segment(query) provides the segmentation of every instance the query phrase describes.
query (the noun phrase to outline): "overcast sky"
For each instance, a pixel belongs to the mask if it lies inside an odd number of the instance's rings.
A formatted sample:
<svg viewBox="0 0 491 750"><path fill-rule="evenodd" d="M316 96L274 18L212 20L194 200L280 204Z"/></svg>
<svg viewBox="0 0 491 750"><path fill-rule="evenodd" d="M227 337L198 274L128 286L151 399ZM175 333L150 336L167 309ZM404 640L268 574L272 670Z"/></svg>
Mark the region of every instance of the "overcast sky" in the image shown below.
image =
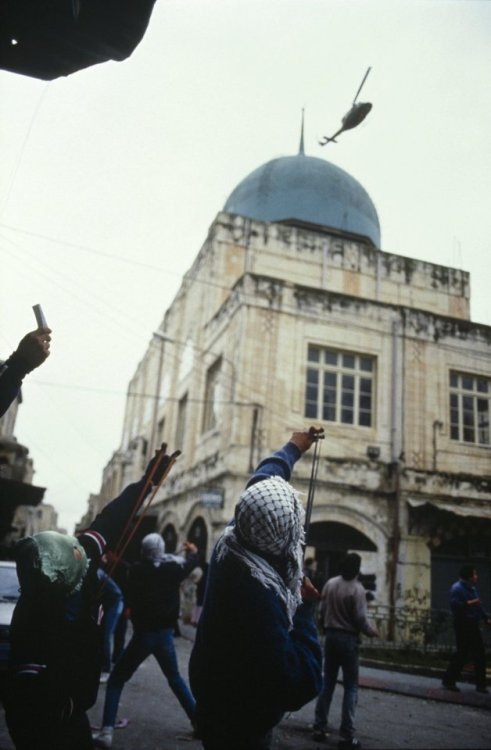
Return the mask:
<svg viewBox="0 0 491 750"><path fill-rule="evenodd" d="M0 70L1 123L0 150L0 357L7 357L25 332L35 328L31 305L41 303L53 332L52 357L26 380L16 431L18 440L28 446L35 463L35 484L48 487L44 500L57 508L61 524L71 531L85 511L89 493L99 490L103 467L120 442L127 384L183 277L205 239L209 226L238 182L267 160L298 152L301 112L305 107L305 148L308 155L328 159L353 175L368 190L380 217L383 250L470 271L472 320L491 325L490 281L491 255L491 2L339 0L157 0L147 33L131 57L122 63L106 63L48 83ZM317 137L333 134L349 107L368 66L372 67L359 100L373 102L373 110L360 127L344 134L337 143L321 149Z"/></svg>

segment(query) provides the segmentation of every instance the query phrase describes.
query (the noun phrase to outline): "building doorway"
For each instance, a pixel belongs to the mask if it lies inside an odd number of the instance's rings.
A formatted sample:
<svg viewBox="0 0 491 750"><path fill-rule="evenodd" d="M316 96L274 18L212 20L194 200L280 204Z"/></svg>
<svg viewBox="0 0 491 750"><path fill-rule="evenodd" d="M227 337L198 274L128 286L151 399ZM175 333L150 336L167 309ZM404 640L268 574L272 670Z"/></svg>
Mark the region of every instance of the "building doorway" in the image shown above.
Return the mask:
<svg viewBox="0 0 491 750"><path fill-rule="evenodd" d="M449 610L449 590L452 584L459 579L459 569L465 564L471 564L475 566L478 574L477 588L481 597L484 608L487 612L491 611L491 559L490 536L477 535L464 535L445 540L437 547L432 550L431 559L431 607L435 609Z"/></svg>
<svg viewBox="0 0 491 750"><path fill-rule="evenodd" d="M339 566L344 555L349 551L364 551L377 552L377 546L363 533L346 524L326 521L314 523L310 526L308 537L308 546L315 547L316 577L317 588L322 585L330 578L339 574ZM374 590L376 585L375 576L370 576L370 581L363 582L367 589Z"/></svg>
<svg viewBox="0 0 491 750"><path fill-rule="evenodd" d="M205 561L207 556L208 533L206 525L202 517L198 517L193 522L190 528L186 539L197 546L200 560Z"/></svg>
<svg viewBox="0 0 491 750"><path fill-rule="evenodd" d="M165 544L165 549L167 553L172 554L176 552L177 547L177 543L178 537L177 532L173 524L169 523L164 528L162 532L162 536L164 540Z"/></svg>

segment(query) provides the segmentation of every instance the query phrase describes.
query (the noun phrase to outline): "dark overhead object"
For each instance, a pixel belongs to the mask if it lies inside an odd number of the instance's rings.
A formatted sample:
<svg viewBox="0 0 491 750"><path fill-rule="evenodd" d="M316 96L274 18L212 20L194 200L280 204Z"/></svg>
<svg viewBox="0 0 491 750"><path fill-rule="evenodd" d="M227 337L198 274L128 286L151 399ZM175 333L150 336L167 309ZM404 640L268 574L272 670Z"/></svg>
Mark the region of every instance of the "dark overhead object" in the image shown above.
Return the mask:
<svg viewBox="0 0 491 750"><path fill-rule="evenodd" d="M14 510L17 506L22 505L36 506L41 503L45 492L45 488L6 478L0 478L0 512L5 509Z"/></svg>
<svg viewBox="0 0 491 750"><path fill-rule="evenodd" d="M330 142L337 142L336 137L345 131L354 128L362 122L368 114L372 108L372 104L368 102L358 102L356 101L371 69L371 67L369 67L366 72L353 101L351 108L342 119L342 125L334 135L330 137L324 136L319 145L323 146Z"/></svg>
<svg viewBox="0 0 491 750"><path fill-rule="evenodd" d="M0 477L0 543L6 534L15 529L12 524L15 513L17 507L21 505L37 506L41 503L46 489L15 480Z"/></svg>
<svg viewBox="0 0 491 750"><path fill-rule="evenodd" d="M89 66L111 60L120 61L130 56L143 37L156 0L0 0L0 68L39 79L50 80L73 73Z"/></svg>

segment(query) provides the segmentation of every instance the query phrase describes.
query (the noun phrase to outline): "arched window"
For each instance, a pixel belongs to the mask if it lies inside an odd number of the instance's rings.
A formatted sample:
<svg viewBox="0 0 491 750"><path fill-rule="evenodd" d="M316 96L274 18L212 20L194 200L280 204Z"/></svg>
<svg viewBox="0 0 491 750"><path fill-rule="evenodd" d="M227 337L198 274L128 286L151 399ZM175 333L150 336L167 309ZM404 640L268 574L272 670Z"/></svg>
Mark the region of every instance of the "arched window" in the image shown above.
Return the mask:
<svg viewBox="0 0 491 750"><path fill-rule="evenodd" d="M165 548L167 553L175 553L177 546L177 540L178 538L176 530L173 524L169 523L164 528L162 534L165 544Z"/></svg>
<svg viewBox="0 0 491 750"><path fill-rule="evenodd" d="M315 547L315 554L317 578L315 582L318 588L328 579L339 574L339 564L347 551L360 551L377 552L377 547L367 536L356 529L346 524L329 521L314 523L310 526L307 542L309 546ZM376 585L375 576L365 576L366 581L362 581L367 589L375 591Z"/></svg>
<svg viewBox="0 0 491 750"><path fill-rule="evenodd" d="M187 536L188 541L194 543L198 548L199 553L201 558L206 559L208 538L208 534L206 525L204 521L200 516L193 521Z"/></svg>

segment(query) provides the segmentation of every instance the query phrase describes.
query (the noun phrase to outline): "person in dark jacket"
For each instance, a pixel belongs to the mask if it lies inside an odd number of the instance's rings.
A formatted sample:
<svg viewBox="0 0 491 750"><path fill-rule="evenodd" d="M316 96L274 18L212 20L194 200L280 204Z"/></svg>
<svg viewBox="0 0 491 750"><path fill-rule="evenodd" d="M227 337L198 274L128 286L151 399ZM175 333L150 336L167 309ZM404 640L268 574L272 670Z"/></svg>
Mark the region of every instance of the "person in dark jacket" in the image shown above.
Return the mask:
<svg viewBox="0 0 491 750"><path fill-rule="evenodd" d="M0 417L2 417L19 393L24 376L41 365L49 355L50 351L51 329L47 328L40 328L25 335L19 343L15 352L4 362L0 362Z"/></svg>
<svg viewBox="0 0 491 750"><path fill-rule="evenodd" d="M486 684L486 654L480 627L481 619L491 626L491 619L483 608L480 596L476 588L478 577L475 567L471 564L466 564L461 567L459 580L453 584L450 590L450 604L453 616L453 622L456 640L456 651L451 657L441 685L446 689L454 692L459 691L456 682L467 659L471 658L474 664L477 691L483 693L489 693Z"/></svg>
<svg viewBox="0 0 491 750"><path fill-rule="evenodd" d="M47 749L52 750L92 750L93 746L89 721L86 712L95 702L98 690L102 659L102 634L97 622L98 609L97 596L98 587L97 569L107 544L115 548L136 506L153 487L147 479L154 470L152 481L157 485L177 451L172 457L164 456L154 471L156 458L152 459L142 479L130 485L98 515L90 527L77 538L53 531L42 532L20 540L14 550L21 593L11 623L11 660L5 708L8 729L17 750Z"/></svg>
<svg viewBox="0 0 491 750"><path fill-rule="evenodd" d="M112 576L122 592L123 596L123 610L118 619L114 632L113 638L112 665L116 663L122 654L126 644L126 636L128 627L129 615L129 611L127 605L127 591L129 570L131 566L126 560L120 560L118 566L112 571Z"/></svg>
<svg viewBox="0 0 491 750"><path fill-rule="evenodd" d="M227 528L215 547L209 567L204 603L190 660L190 683L197 702L197 727L205 750L266 750L271 746L273 728L279 723L285 712L297 710L316 696L322 688L320 647L309 600L319 595L307 581L302 586L302 567L304 510L295 490L288 482L293 465L312 444L318 431L313 428L304 432L295 432L285 446L261 463L242 494L236 507L234 522Z"/></svg>
<svg viewBox="0 0 491 750"><path fill-rule="evenodd" d="M129 570L128 591L128 601L133 627L133 636L112 671L108 681L104 705L102 730L93 734L95 747L111 748L121 693L125 684L144 660L150 655L154 655L171 688L193 725L195 717L195 701L179 672L173 638L175 623L179 615L180 584L199 563L197 546L188 542L184 543L185 558L165 554L165 542L159 533L152 533L143 538L141 548L142 561L134 564Z"/></svg>

